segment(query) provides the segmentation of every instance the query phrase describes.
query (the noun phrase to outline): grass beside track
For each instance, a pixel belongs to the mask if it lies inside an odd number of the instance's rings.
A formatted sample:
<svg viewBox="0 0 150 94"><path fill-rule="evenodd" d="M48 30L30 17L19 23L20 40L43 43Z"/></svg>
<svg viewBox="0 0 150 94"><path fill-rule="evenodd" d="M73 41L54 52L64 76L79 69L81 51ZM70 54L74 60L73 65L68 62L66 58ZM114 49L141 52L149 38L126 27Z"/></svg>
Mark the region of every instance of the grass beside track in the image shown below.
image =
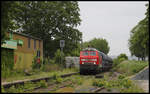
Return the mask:
<svg viewBox="0 0 150 94"><path fill-rule="evenodd" d="M33 79L38 78L51 76L55 74L56 72L59 76L60 75L68 73L77 72L78 70L79 69L72 68L68 68L66 69L65 69L57 71L51 71L47 72L37 71L32 75L30 76L26 76L22 74L18 74L12 77L6 78L7 79L2 79L2 82L12 82L18 80L31 79Z"/></svg>
<svg viewBox="0 0 150 94"><path fill-rule="evenodd" d="M149 65L148 60L147 62L145 61L137 61L131 60L127 60L125 61L124 61L119 64L115 67L114 68L115 71L125 75L128 76L129 76L133 75L137 73L143 69L147 66Z"/></svg>

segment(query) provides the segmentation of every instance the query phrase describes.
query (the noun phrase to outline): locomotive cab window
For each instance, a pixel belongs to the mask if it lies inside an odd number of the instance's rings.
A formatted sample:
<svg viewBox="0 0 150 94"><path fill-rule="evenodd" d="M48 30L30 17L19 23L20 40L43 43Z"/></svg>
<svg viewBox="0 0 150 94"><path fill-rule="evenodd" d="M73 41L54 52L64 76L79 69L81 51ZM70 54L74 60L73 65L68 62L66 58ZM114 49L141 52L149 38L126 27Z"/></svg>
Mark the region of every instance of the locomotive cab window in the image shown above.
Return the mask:
<svg viewBox="0 0 150 94"><path fill-rule="evenodd" d="M93 52L90 52L90 56L96 56L96 52L95 51L91 51Z"/></svg>
<svg viewBox="0 0 150 94"><path fill-rule="evenodd" d="M82 54L84 55L82 56L88 56L88 51L84 51Z"/></svg>

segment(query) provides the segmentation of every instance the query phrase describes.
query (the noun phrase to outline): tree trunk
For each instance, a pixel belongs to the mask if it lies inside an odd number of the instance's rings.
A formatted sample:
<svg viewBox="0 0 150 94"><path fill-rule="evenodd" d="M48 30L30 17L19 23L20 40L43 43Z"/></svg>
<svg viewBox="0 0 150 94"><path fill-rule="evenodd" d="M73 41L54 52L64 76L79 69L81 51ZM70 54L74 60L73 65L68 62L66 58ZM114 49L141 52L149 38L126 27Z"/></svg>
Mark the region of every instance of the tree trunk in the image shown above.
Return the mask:
<svg viewBox="0 0 150 94"><path fill-rule="evenodd" d="M138 58L138 62L140 60L139 56Z"/></svg>

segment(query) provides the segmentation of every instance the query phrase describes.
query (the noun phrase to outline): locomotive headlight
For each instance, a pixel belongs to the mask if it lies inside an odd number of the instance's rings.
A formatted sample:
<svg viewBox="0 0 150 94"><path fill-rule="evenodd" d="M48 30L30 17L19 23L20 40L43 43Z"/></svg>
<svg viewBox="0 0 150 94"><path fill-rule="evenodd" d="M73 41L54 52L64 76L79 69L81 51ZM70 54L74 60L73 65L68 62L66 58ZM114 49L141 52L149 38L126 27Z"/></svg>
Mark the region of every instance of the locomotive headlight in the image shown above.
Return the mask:
<svg viewBox="0 0 150 94"><path fill-rule="evenodd" d="M84 62L81 63L84 64Z"/></svg>
<svg viewBox="0 0 150 94"><path fill-rule="evenodd" d="M93 63L96 64L96 62Z"/></svg>

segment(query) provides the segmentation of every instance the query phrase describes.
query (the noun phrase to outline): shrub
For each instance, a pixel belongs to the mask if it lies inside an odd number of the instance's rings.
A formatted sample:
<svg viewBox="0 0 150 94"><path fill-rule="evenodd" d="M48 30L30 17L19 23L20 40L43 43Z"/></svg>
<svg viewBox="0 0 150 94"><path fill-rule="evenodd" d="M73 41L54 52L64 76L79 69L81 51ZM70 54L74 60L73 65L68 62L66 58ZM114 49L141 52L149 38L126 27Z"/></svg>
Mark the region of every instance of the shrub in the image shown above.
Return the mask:
<svg viewBox="0 0 150 94"><path fill-rule="evenodd" d="M107 83L103 80L94 80L93 82L93 86L96 86L101 87L105 85Z"/></svg>
<svg viewBox="0 0 150 94"><path fill-rule="evenodd" d="M2 78L6 78L11 76L11 70L13 70L14 64L14 55L13 50L9 49L1 48L1 52L2 50L1 55L1 63L2 67L1 65L2 70L1 68L2 72Z"/></svg>
<svg viewBox="0 0 150 94"><path fill-rule="evenodd" d="M117 65L121 63L119 61L116 57L114 60L113 58L113 67L117 66Z"/></svg>
<svg viewBox="0 0 150 94"><path fill-rule="evenodd" d="M8 89L7 90L6 92L11 93L16 93L16 90L14 85L12 86Z"/></svg>
<svg viewBox="0 0 150 94"><path fill-rule="evenodd" d="M81 77L77 76L75 78L75 83L78 83L76 84L81 85L83 81L83 79Z"/></svg>
<svg viewBox="0 0 150 94"><path fill-rule="evenodd" d="M132 61L129 61L122 63L118 65L115 67L117 72L122 73L128 76L133 75L141 70L148 65L148 62Z"/></svg>
<svg viewBox="0 0 150 94"><path fill-rule="evenodd" d="M55 81L56 79L56 83L61 83L63 80L58 73L54 73L53 78Z"/></svg>
<svg viewBox="0 0 150 94"><path fill-rule="evenodd" d="M2 85L1 89L2 93L5 93L4 87Z"/></svg>
<svg viewBox="0 0 150 94"><path fill-rule="evenodd" d="M75 50L71 51L71 56L80 56L80 52L79 49L73 49Z"/></svg>
<svg viewBox="0 0 150 94"><path fill-rule="evenodd" d="M118 59L123 58L126 60L128 60L128 58L126 54L123 53L121 54L117 57Z"/></svg>
<svg viewBox="0 0 150 94"><path fill-rule="evenodd" d="M125 75L120 75L119 74L118 79L124 79L125 77Z"/></svg>
<svg viewBox="0 0 150 94"><path fill-rule="evenodd" d="M36 56L35 56L32 62L32 69L40 69L42 65L42 61L41 58L39 64L37 61L38 57Z"/></svg>
<svg viewBox="0 0 150 94"><path fill-rule="evenodd" d="M55 53L54 62L57 64L59 64L63 66L64 68L65 66L65 56L63 52L62 54L59 48Z"/></svg>
<svg viewBox="0 0 150 94"><path fill-rule="evenodd" d="M127 59L123 58L118 58L119 60L119 62L121 62Z"/></svg>
<svg viewBox="0 0 150 94"><path fill-rule="evenodd" d="M39 87L40 86L44 88L46 88L48 86L45 80L41 80L39 83Z"/></svg>

